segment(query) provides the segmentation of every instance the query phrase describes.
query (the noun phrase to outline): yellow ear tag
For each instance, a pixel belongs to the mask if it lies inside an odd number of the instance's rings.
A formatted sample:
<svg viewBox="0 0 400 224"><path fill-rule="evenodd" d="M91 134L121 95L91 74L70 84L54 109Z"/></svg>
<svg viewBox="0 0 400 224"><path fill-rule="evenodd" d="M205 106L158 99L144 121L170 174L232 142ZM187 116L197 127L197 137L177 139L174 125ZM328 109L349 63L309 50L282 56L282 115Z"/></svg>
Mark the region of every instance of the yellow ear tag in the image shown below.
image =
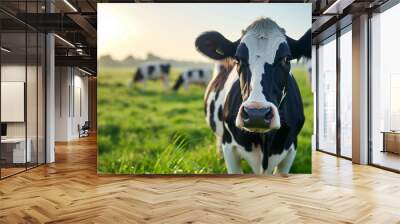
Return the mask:
<svg viewBox="0 0 400 224"><path fill-rule="evenodd" d="M220 55L224 56L224 52L219 48L217 48L216 50L216 54L217 53Z"/></svg>

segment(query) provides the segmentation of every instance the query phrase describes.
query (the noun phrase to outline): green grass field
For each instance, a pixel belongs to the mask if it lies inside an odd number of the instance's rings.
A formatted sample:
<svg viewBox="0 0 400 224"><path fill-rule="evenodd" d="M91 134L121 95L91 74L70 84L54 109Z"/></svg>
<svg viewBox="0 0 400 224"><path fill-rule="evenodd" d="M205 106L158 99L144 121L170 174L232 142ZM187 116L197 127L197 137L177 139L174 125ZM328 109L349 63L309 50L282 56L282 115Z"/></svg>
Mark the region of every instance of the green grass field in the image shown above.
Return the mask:
<svg viewBox="0 0 400 224"><path fill-rule="evenodd" d="M148 82L146 89L140 84L136 87L128 88L127 84L131 77L134 70L133 68L108 68L100 67L98 81L98 167L98 173L138 174L226 174L226 169L222 156L216 150L215 138L211 130L205 122L203 105L203 98L204 88L197 86L191 86L188 92L182 90L176 93L172 91L164 89L160 81L156 82ZM301 91L305 108L306 122L298 139L297 155L290 173L311 173L311 139L313 124L313 98L304 70L293 70ZM243 161L244 173L251 173L251 170L245 161ZM176 78L179 71L172 70L172 83Z"/></svg>

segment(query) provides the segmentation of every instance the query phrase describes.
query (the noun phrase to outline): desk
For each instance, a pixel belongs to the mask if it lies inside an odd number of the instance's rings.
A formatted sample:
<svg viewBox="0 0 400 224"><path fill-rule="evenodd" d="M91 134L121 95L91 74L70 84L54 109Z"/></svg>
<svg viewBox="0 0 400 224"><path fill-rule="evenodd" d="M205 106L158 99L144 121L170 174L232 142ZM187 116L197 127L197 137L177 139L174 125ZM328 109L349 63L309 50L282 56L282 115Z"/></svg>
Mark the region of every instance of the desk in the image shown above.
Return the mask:
<svg viewBox="0 0 400 224"><path fill-rule="evenodd" d="M25 150L25 138L4 138L6 139L1 139L1 145L2 154L1 152L2 159L6 159L6 163L22 163L31 162L31 148L32 142L30 138L27 138L26 141L28 143L26 149L26 153Z"/></svg>
<svg viewBox="0 0 400 224"><path fill-rule="evenodd" d="M384 131L383 134L383 151L381 152L390 152L398 154L400 154L400 131Z"/></svg>

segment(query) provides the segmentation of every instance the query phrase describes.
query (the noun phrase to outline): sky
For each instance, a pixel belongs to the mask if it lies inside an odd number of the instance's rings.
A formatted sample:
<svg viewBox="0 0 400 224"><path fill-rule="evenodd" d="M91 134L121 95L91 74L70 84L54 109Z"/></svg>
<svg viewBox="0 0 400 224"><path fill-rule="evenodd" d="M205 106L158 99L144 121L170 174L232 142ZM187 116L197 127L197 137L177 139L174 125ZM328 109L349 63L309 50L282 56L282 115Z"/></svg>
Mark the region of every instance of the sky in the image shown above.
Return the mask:
<svg viewBox="0 0 400 224"><path fill-rule="evenodd" d="M297 39L311 27L311 3L289 3L283 4L271 3L159 3L98 3L98 56L109 54L115 59L121 60L130 55L141 58L145 58L148 52L152 53L163 58L206 62L210 61L195 49L194 42L197 36L205 31L216 30L232 41L238 40L242 31L255 20L261 17L268 17L276 21L278 25L285 29L288 36Z"/></svg>

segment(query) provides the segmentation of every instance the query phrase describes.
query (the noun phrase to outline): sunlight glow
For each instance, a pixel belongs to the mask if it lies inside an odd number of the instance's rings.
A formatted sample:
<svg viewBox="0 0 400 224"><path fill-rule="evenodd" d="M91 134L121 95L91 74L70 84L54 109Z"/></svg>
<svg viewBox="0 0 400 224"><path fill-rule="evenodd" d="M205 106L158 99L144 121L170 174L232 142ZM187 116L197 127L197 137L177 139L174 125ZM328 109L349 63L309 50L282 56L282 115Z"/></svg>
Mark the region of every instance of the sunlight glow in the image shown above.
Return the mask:
<svg viewBox="0 0 400 224"><path fill-rule="evenodd" d="M109 54L115 59L123 59L130 55L137 58L145 58L148 53L152 53L158 56L169 59L201 61L210 61L194 49L195 38L204 31L217 30L229 39L235 41L240 37L241 31L253 21L261 17L269 17L277 21L279 25L283 27L292 38L298 38L311 27L311 4L306 3L296 4L228 3L217 4L213 3L206 4L186 3L164 3L160 4L152 3L135 3L131 4L123 3L98 3L98 56Z"/></svg>

